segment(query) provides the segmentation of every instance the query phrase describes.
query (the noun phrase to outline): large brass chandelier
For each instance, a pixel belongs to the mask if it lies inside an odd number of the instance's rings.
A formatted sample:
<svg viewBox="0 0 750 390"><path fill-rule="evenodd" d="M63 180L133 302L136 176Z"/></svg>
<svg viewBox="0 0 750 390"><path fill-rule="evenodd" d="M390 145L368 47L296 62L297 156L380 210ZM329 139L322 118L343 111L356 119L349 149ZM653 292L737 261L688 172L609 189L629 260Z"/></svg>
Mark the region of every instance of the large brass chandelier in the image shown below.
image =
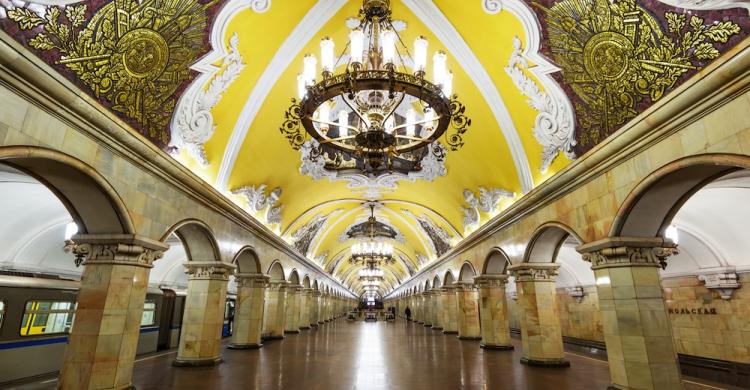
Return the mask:
<svg viewBox="0 0 750 390"><path fill-rule="evenodd" d="M352 227L347 233L349 237L361 240L351 247L351 255L349 259L349 264L363 265L367 271L375 272L380 265L385 264L392 264L396 262L393 256L393 245L383 241L395 238L396 232L389 226L376 220L374 213L375 203L369 203L371 214L368 220Z"/></svg>
<svg viewBox="0 0 750 390"><path fill-rule="evenodd" d="M453 150L458 150L464 143L462 137L472 122L466 117L464 107L453 93L453 75L446 67L447 54L438 51L433 57L431 81L426 78L428 41L420 36L414 41L413 54L402 40L391 18L390 0L363 0L358 27L351 31L345 50L336 58L334 40L325 37L321 42L320 63L321 67L320 78L316 77L318 61L315 56L308 54L303 59L304 71L298 77L298 99L292 99L292 104L285 114L285 120L280 129L294 149L298 150L307 143L311 160L323 159L327 170L355 170L373 176L394 171L404 173L421 170L422 159L430 152L440 161L444 158L446 149L437 141L451 125L456 130L446 137L446 143Z"/></svg>

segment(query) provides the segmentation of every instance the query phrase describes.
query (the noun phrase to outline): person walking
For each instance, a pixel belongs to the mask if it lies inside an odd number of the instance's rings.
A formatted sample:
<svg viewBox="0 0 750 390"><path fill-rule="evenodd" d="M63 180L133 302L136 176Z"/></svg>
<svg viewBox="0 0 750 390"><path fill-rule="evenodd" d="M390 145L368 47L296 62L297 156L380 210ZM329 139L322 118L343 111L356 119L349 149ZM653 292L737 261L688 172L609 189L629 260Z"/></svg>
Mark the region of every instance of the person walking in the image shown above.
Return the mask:
<svg viewBox="0 0 750 390"><path fill-rule="evenodd" d="M409 307L407 305L404 312L408 321L411 321L411 311Z"/></svg>

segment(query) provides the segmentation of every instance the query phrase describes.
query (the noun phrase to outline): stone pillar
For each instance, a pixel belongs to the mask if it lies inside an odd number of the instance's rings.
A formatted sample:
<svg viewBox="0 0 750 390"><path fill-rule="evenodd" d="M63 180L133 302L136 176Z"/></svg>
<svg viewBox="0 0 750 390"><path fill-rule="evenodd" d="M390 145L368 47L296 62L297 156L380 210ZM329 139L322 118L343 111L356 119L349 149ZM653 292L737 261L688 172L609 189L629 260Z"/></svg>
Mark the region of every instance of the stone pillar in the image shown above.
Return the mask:
<svg viewBox="0 0 750 390"><path fill-rule="evenodd" d="M265 296L268 283L269 277L262 274L243 274L236 274L237 292L237 304L231 343L227 348L234 349L253 349L262 347L261 339L265 305Z"/></svg>
<svg viewBox="0 0 750 390"><path fill-rule="evenodd" d="M556 297L555 277L558 273L559 264L549 263L522 263L508 267L515 277L517 285L517 297L521 311L520 315L522 346L523 352L521 363L535 366L566 367L570 364L564 357L562 336Z"/></svg>
<svg viewBox="0 0 750 390"><path fill-rule="evenodd" d="M422 293L423 297L423 306L424 308L423 313L424 321L423 325L427 327L431 327L433 318L432 317L432 294L429 290Z"/></svg>
<svg viewBox="0 0 750 390"><path fill-rule="evenodd" d="M443 326L444 319L443 318L443 308L442 291L440 287L431 289L432 311L432 329L435 330L442 331L444 327Z"/></svg>
<svg viewBox="0 0 750 390"><path fill-rule="evenodd" d="M285 316L285 326L284 333L300 333L299 324L299 299L301 286L297 285L288 285L286 289L287 290Z"/></svg>
<svg viewBox="0 0 750 390"><path fill-rule="evenodd" d="M458 306L455 286L445 286L441 288L441 293L440 298L442 301L443 329L444 334L458 334Z"/></svg>
<svg viewBox="0 0 750 390"><path fill-rule="evenodd" d="M319 304L321 293L322 292L315 290L312 291L309 310L310 323L311 327L317 328L319 326L318 311Z"/></svg>
<svg viewBox="0 0 750 390"><path fill-rule="evenodd" d="M613 237L580 246L576 249L583 254L583 259L590 262L595 275L604 335L613 389L682 389L678 360L674 347L671 328L659 275L659 268L671 254L676 253L676 245L659 238Z"/></svg>
<svg viewBox="0 0 750 390"><path fill-rule="evenodd" d="M475 283L479 287L480 303L480 313L482 340L480 347L487 349L510 350L514 349L510 339L508 311L505 292L508 276L504 275L483 275L474 279Z"/></svg>
<svg viewBox="0 0 750 390"><path fill-rule="evenodd" d="M318 297L317 315L316 318L317 318L318 324L323 324L326 322L325 319L325 314L326 302L327 294L323 292L322 291Z"/></svg>
<svg viewBox="0 0 750 390"><path fill-rule="evenodd" d="M310 311L309 306L311 305L312 295L312 289L308 288L305 288L300 291L299 296L299 329L304 330L310 329Z"/></svg>
<svg viewBox="0 0 750 390"><path fill-rule="evenodd" d="M267 289L264 320L264 328L263 332L266 339L273 340L284 338L284 330L286 310L286 290L287 282L280 280L272 280L269 284L269 288Z"/></svg>
<svg viewBox="0 0 750 390"><path fill-rule="evenodd" d="M481 333L479 320L478 293L476 286L471 282L456 282L455 284L457 287L456 292L458 307L458 338L465 340L481 340Z"/></svg>
<svg viewBox="0 0 750 390"><path fill-rule="evenodd" d="M228 277L234 270L236 266L218 261L189 261L185 265L188 276L188 287L177 357L173 363L176 366L198 366L215 365L223 361L220 353Z"/></svg>
<svg viewBox="0 0 750 390"><path fill-rule="evenodd" d="M76 235L65 247L84 261L84 265L75 317L75 324L70 333L58 385L59 389L131 389L132 371L140 329L140 325L148 284L150 270L154 260L161 258L168 246L160 242L133 235Z"/></svg>

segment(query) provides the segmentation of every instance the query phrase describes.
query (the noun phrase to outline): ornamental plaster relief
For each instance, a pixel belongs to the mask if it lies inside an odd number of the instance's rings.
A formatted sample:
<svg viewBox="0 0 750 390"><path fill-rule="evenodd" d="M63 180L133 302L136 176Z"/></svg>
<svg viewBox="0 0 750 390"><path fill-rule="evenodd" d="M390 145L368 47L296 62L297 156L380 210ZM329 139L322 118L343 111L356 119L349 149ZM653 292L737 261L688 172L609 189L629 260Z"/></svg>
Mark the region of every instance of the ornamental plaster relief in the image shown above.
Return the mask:
<svg viewBox="0 0 750 390"><path fill-rule="evenodd" d="M240 195L246 198L249 210L252 214L262 216L265 212L265 222L270 225L281 224L281 213L283 206L278 203L280 197L282 193L282 189L278 187L266 194L267 184L261 184L257 186L247 186L232 190L232 194Z"/></svg>

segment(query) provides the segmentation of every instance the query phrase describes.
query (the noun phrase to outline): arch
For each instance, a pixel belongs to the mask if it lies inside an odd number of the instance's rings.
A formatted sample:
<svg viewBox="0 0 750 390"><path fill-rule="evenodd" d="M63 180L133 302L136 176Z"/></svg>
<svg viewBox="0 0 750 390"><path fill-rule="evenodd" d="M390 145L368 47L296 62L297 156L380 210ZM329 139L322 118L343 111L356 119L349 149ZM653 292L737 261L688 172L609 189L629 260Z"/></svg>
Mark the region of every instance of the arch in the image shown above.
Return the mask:
<svg viewBox="0 0 750 390"><path fill-rule="evenodd" d="M188 261L221 261L221 257L215 237L210 227L202 221L193 218L180 221L174 225L162 236L161 241L165 243L171 234L175 234L183 244L184 249L187 255Z"/></svg>
<svg viewBox="0 0 750 390"><path fill-rule="evenodd" d="M561 246L566 239L570 236L580 243L584 242L576 232L571 228L564 224L557 222L549 222L542 225L535 230L525 252L523 262L540 263L550 263L554 262Z"/></svg>
<svg viewBox="0 0 750 390"><path fill-rule="evenodd" d="M237 254L233 260L233 264L236 264L238 273L262 273L261 264L259 259L253 247L249 246L245 246L239 250Z"/></svg>
<svg viewBox="0 0 750 390"><path fill-rule="evenodd" d="M276 281L285 281L285 273L283 267L279 261L280 260L274 260L274 261L269 268L267 273L271 280Z"/></svg>
<svg viewBox="0 0 750 390"><path fill-rule="evenodd" d="M430 289L431 288L430 281L428 280L426 280L424 284L423 290L421 291L426 291Z"/></svg>
<svg viewBox="0 0 750 390"><path fill-rule="evenodd" d="M309 275L305 275L303 279L303 281L302 286L307 289L311 288L310 278Z"/></svg>
<svg viewBox="0 0 750 390"><path fill-rule="evenodd" d="M452 271L451 270L447 270L444 276L443 282L443 286L449 286L455 283L455 278Z"/></svg>
<svg viewBox="0 0 750 390"><path fill-rule="evenodd" d="M619 236L656 237L662 236L665 230L676 213L689 198L702 187L720 177L737 170L750 168L750 157L732 154L702 154L679 159L663 166L650 174L633 189L622 204L613 222L609 235L613 237Z"/></svg>
<svg viewBox="0 0 750 390"><path fill-rule="evenodd" d="M439 275L435 275L434 279L433 277L432 287L435 288L441 287L442 283L442 282L440 279Z"/></svg>
<svg viewBox="0 0 750 390"><path fill-rule="evenodd" d="M507 267L510 263L510 259L502 249L498 247L494 247L496 248L492 248L486 258L482 268L482 274L493 274L491 275L505 274Z"/></svg>
<svg viewBox="0 0 750 390"><path fill-rule="evenodd" d="M0 162L25 173L42 183L58 197L79 227L79 233L94 234L135 234L135 229L125 204L109 182L92 167L82 161L63 153L45 148L29 146L0 146Z"/></svg>
<svg viewBox="0 0 750 390"><path fill-rule="evenodd" d="M300 280L298 272L295 268L291 272L289 277L288 280L291 284L296 286L299 285L300 285Z"/></svg>
<svg viewBox="0 0 750 390"><path fill-rule="evenodd" d="M312 288L317 291L320 291L319 286L319 284L317 280L316 279L313 283Z"/></svg>
<svg viewBox="0 0 750 390"><path fill-rule="evenodd" d="M473 280L477 275L475 270L473 266L470 262L466 261L462 266L459 273L459 281L464 282L473 282Z"/></svg>

